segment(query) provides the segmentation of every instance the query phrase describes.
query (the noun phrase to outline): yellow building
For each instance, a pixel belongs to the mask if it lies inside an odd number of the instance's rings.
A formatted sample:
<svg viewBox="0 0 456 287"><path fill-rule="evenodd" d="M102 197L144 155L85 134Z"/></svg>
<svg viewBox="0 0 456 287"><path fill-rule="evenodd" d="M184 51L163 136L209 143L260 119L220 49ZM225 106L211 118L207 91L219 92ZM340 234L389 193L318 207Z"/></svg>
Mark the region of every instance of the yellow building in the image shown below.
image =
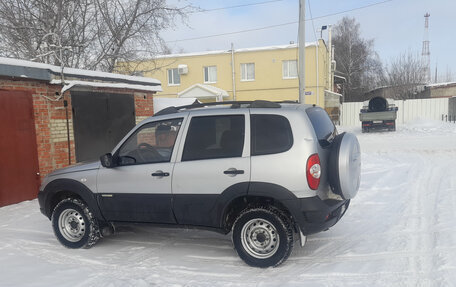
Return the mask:
<svg viewBox="0 0 456 287"><path fill-rule="evenodd" d="M274 101L289 100L296 101L299 97L299 83L297 69L298 48L296 44L289 45L195 53L163 55L140 65L139 69L145 71L144 76L156 78L162 82L163 93L158 93L156 97L196 97L203 101L226 100L235 100L239 101L260 99ZM325 107L325 91L332 91L332 74L330 74L331 67L328 48L323 40L319 40L318 46L316 42L306 44L305 82L306 94L305 102L309 104L316 104Z"/></svg>

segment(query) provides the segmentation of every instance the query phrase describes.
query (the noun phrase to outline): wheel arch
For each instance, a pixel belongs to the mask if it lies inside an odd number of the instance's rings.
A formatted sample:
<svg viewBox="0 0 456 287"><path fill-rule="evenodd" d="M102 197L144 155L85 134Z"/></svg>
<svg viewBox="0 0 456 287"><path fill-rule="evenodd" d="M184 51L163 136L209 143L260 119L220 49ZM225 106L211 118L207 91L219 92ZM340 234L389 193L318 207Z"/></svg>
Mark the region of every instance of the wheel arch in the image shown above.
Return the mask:
<svg viewBox="0 0 456 287"><path fill-rule="evenodd" d="M243 210L250 206L267 205L276 207L287 215L295 222L299 214L299 204L296 196L287 189L279 185L261 182L251 182L249 186L246 194L239 194L231 198L231 200L227 201L220 216L220 226L225 233L229 233L239 213Z"/></svg>
<svg viewBox="0 0 456 287"><path fill-rule="evenodd" d="M80 199L85 202L97 219L104 220L104 219L98 206L96 198L92 191L83 184L75 180L69 179L57 179L47 184L43 192L45 193L44 206L44 212L46 216L50 219L53 211L56 205L62 200L66 198L76 198Z"/></svg>

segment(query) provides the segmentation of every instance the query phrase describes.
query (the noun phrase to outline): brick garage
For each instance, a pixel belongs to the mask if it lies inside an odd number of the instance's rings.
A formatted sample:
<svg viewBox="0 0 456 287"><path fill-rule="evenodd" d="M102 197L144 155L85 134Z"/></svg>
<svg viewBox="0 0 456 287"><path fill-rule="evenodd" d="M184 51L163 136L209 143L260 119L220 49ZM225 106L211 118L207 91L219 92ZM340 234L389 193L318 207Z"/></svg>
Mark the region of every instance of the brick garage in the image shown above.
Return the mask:
<svg viewBox="0 0 456 287"><path fill-rule="evenodd" d="M106 99L122 96L130 100L134 112L132 125L153 114L153 96L156 92L161 90L160 82L152 79L124 76L113 74L71 69L64 70L65 81L66 85L62 85L58 67L19 60L0 58L0 115L0 130L1 134L0 149L0 158L7 159L0 164L0 206L11 204L36 197L41 179L50 172L76 162L76 152L78 145L75 139L74 123L73 94L86 95L84 100L103 95ZM98 111L87 111L96 115L82 115L97 117ZM68 113L69 141L68 142L67 113ZM116 115L121 116L122 111L116 111ZM64 107L64 101L69 105Z"/></svg>

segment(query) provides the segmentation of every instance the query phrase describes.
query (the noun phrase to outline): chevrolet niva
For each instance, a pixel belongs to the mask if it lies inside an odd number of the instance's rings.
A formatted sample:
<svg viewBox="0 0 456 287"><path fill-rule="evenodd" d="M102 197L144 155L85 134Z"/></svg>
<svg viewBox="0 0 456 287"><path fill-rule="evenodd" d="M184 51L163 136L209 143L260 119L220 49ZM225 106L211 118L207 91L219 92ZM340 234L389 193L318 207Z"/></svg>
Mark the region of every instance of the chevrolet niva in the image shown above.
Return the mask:
<svg viewBox="0 0 456 287"><path fill-rule="evenodd" d="M355 135L348 133L338 134L327 113L320 107L295 103L279 103L264 101L246 102L196 103L189 106L167 108L138 124L118 144L111 153L101 156L100 161L80 164L54 171L45 178L38 195L41 212L50 219L57 239L65 246L71 248L89 248L102 237L112 232L117 223L152 223L179 226L191 226L214 230L226 234L231 232L234 247L240 257L249 265L259 267L277 266L289 257L296 239L303 247L307 235L326 230L338 222L359 189L361 160L359 144Z"/></svg>

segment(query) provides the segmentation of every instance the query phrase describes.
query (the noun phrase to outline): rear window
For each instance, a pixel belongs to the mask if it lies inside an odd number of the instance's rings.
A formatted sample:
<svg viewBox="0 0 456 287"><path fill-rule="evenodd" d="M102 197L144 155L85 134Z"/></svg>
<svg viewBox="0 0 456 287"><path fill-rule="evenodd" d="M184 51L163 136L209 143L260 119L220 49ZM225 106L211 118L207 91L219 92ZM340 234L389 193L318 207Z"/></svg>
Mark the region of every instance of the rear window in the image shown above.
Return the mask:
<svg viewBox="0 0 456 287"><path fill-rule="evenodd" d="M251 115L251 155L263 155L284 152L290 149L293 144L293 138L291 128L288 119L282 116L265 114L266 115Z"/></svg>
<svg viewBox="0 0 456 287"><path fill-rule="evenodd" d="M317 107L307 108L306 112L311 122L316 134L317 138L322 146L325 146L331 143L336 134L336 129L333 123L328 115L326 111L321 108Z"/></svg>

